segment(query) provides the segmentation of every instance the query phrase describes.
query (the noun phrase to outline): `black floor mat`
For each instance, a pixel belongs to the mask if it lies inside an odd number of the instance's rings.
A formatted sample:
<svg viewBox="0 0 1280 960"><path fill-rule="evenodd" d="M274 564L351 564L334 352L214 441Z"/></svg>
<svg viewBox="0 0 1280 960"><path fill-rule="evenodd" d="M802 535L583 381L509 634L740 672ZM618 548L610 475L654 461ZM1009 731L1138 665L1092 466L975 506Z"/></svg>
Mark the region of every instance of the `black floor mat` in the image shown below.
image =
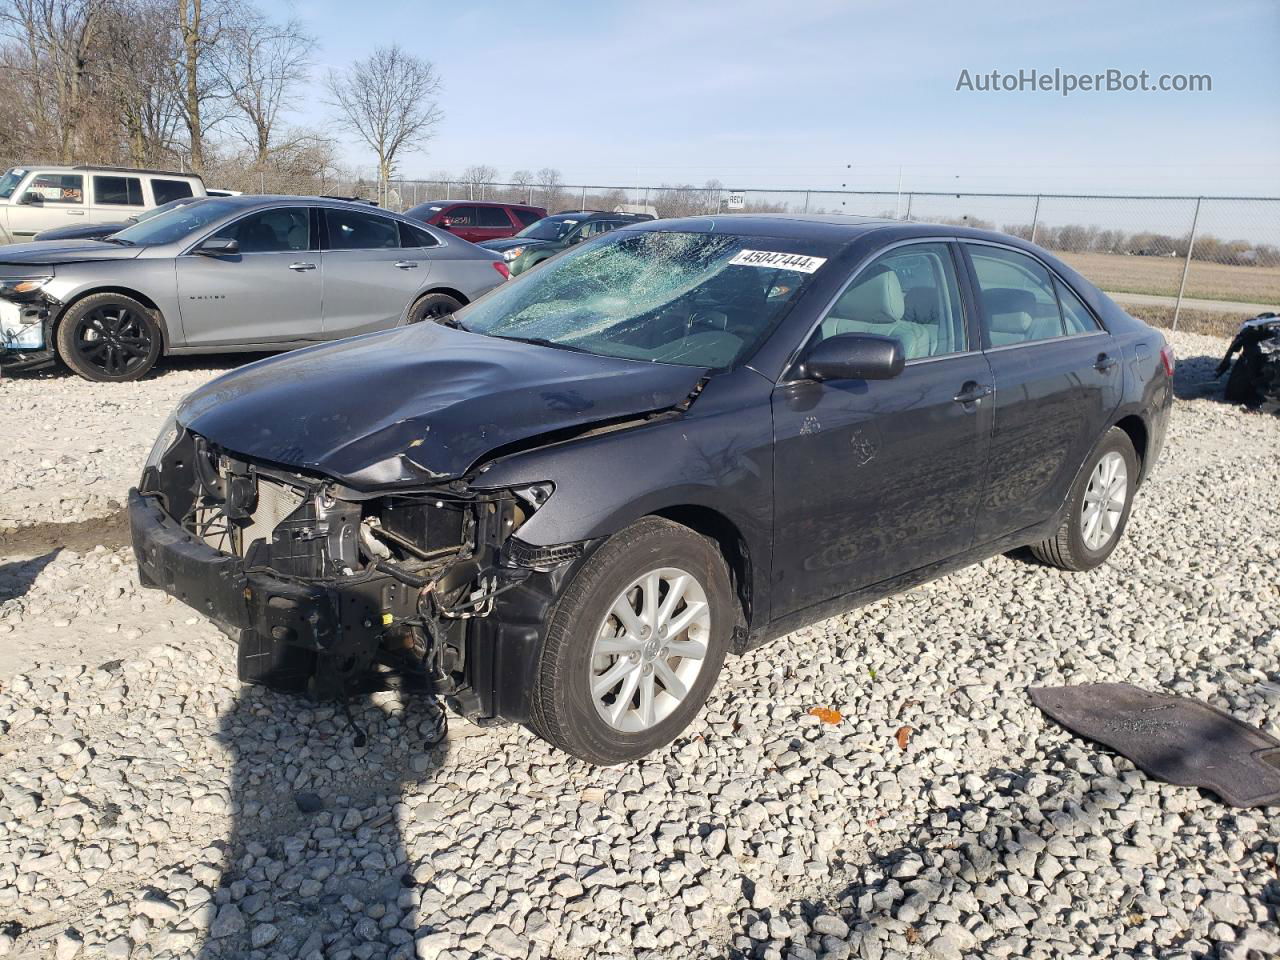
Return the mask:
<svg viewBox="0 0 1280 960"><path fill-rule="evenodd" d="M1125 683L1100 683L1057 687L1029 688L1033 701L1047 715L1074 732L1116 750L1152 776L1179 785L1210 788L1231 806L1246 807L1280 804L1280 741L1201 701L1146 690Z"/></svg>

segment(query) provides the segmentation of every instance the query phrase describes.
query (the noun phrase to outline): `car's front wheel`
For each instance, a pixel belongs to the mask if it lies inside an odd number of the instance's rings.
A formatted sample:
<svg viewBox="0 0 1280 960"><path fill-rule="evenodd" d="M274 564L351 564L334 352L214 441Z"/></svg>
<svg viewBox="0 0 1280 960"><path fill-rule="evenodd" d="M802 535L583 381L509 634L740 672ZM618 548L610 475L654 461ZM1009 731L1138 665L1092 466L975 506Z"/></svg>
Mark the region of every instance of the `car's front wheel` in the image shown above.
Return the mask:
<svg viewBox="0 0 1280 960"><path fill-rule="evenodd" d="M68 367L83 378L95 381L120 382L137 380L150 371L160 357L163 345L160 328L151 310L133 298L117 293L92 294L73 304L59 322L56 336L58 355Z"/></svg>
<svg viewBox="0 0 1280 960"><path fill-rule="evenodd" d="M1073 571L1089 570L1103 563L1117 545L1127 523L1139 474L1139 461L1129 436L1121 428L1111 427L1094 449L1072 488L1067 515L1055 536L1031 546L1033 554L1043 562Z"/></svg>
<svg viewBox="0 0 1280 960"><path fill-rule="evenodd" d="M714 542L681 525L651 516L613 536L580 570L558 603L549 627L533 692L532 726L535 732L559 748L591 763L612 764L637 759L672 741L689 724L705 702L724 662L736 616L727 566Z"/></svg>

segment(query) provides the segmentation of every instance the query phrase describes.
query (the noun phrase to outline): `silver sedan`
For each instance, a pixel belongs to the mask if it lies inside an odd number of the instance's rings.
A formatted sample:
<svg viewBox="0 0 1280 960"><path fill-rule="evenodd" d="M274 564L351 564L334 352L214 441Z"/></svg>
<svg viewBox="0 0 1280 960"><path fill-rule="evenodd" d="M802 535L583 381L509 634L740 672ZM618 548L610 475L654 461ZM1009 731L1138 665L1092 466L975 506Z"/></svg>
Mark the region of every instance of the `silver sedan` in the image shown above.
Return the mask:
<svg viewBox="0 0 1280 960"><path fill-rule="evenodd" d="M7 369L38 367L60 360L81 376L97 381L133 381L148 372L162 355L240 351L279 351L447 315L503 282L508 276L502 257L425 224L362 204L318 198L238 196L200 200L128 228L103 240L29 243L0 248L0 364Z"/></svg>

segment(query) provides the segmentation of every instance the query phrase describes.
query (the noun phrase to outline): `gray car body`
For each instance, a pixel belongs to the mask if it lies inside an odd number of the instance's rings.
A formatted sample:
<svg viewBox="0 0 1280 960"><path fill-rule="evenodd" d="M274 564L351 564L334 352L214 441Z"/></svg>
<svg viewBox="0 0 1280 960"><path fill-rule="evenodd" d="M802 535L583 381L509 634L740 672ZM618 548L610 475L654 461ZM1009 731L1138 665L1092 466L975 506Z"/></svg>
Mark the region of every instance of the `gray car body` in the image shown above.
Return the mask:
<svg viewBox="0 0 1280 960"><path fill-rule="evenodd" d="M409 307L423 294L441 292L467 304L504 280L493 265L501 256L409 218L367 206L307 197L219 197L216 202L233 205L230 213L172 243L130 247L99 241L48 241L0 248L0 279L53 276L42 291L49 304L45 341L50 360L57 321L72 304L91 294L107 291L123 293L152 308L161 326L166 354L282 350L399 325L406 320ZM438 246L321 251L317 237L306 252L259 253L214 257L193 252L203 241L243 217L268 208L352 209L407 224L436 238Z"/></svg>

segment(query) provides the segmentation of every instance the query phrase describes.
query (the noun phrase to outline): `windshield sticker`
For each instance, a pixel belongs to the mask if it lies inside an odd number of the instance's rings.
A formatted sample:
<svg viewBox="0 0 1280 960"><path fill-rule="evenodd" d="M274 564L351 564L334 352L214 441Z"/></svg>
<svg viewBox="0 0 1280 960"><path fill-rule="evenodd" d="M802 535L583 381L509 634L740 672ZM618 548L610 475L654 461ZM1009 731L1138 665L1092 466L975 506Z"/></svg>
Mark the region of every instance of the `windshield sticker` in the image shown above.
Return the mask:
<svg viewBox="0 0 1280 960"><path fill-rule="evenodd" d="M729 261L729 265L739 265L792 270L808 274L812 274L826 262L826 258L801 255L782 252L743 249Z"/></svg>

